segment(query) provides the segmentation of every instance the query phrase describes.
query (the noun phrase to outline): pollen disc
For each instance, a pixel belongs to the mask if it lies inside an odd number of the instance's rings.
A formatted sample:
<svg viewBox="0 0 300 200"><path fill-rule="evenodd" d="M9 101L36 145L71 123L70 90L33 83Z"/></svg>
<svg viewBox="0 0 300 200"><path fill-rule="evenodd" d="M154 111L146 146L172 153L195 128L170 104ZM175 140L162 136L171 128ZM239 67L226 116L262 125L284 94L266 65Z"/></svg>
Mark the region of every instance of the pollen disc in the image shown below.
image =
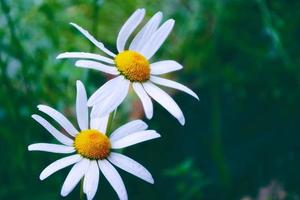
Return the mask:
<svg viewBox="0 0 300 200"><path fill-rule="evenodd" d="M75 138L74 142L74 146L78 153L84 157L90 159L105 159L109 155L111 147L111 144L109 139L106 135L102 133L97 130L89 129L90 130L85 130L78 133Z"/></svg>
<svg viewBox="0 0 300 200"><path fill-rule="evenodd" d="M150 77L150 65L148 61L144 56L137 52L129 50L119 53L115 58L115 63L117 68L121 74L125 76L125 78L126 78L132 82L143 82L147 81Z"/></svg>

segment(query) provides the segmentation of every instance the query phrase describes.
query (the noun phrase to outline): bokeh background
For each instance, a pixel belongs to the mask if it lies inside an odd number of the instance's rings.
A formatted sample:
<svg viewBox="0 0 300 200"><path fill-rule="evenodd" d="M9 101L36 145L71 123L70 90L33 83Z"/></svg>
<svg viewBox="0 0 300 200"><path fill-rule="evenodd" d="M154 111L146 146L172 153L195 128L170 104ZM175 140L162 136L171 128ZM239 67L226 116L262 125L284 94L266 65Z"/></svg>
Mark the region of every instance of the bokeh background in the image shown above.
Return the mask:
<svg viewBox="0 0 300 200"><path fill-rule="evenodd" d="M104 74L96 71L74 68L74 60L55 60L58 54L65 51L83 51L101 53L93 45L71 26L68 22L75 22L87 29L108 47L115 51L115 41L120 27L135 9L142 7L147 8L147 19L157 11L163 11L164 19L173 18L177 21L174 30L153 60L174 59L183 64L184 70L166 75L185 84L198 93L201 99L199 102L188 95L168 89L185 113L187 123L183 127L160 106L156 102L154 118L146 123L162 134L162 138L124 149L125 154L135 159L148 168L154 176L156 184L150 185L125 172L118 170L123 178L131 199L231 200L237 199L246 200L300 199L300 124L300 69L300 11L300 0L121 0L0 0L0 196L1 200L12 199L28 200L79 199L79 186L66 199L59 196L62 184L70 168L58 172L42 182L38 178L42 169L62 156L48 153L28 152L27 145L37 142L56 142L53 138L29 116L37 111L36 105L43 103L58 109L74 121L75 80L83 80L90 94L107 80ZM129 120L144 116L136 96L132 93L119 110L113 125L115 127ZM102 175L96 199L117 199L116 195Z"/></svg>

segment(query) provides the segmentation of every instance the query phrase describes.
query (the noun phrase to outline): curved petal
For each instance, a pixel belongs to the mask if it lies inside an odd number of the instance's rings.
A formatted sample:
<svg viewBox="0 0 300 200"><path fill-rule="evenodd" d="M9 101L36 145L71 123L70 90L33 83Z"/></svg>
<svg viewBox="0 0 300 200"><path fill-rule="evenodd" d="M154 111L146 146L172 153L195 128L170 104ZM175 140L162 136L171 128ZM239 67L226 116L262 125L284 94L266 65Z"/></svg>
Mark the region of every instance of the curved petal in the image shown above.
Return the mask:
<svg viewBox="0 0 300 200"><path fill-rule="evenodd" d="M118 52L120 52L124 51L124 48L127 41L129 37L139 24L140 24L144 17L145 13L145 9L137 9L128 19L124 24L120 30L117 39L117 48Z"/></svg>
<svg viewBox="0 0 300 200"><path fill-rule="evenodd" d="M153 63L150 65L151 71L150 73L154 75L158 75L167 73L179 70L183 68L178 62L171 60L163 60L165 61L161 61Z"/></svg>
<svg viewBox="0 0 300 200"><path fill-rule="evenodd" d="M63 134L59 131L43 118L41 116L37 115L32 115L32 118L38 122L41 125L54 137L60 142L63 144L70 146L73 144L73 140Z"/></svg>
<svg viewBox="0 0 300 200"><path fill-rule="evenodd" d="M107 57L92 53L80 52L65 52L60 54L55 58L57 59L72 58L87 59L91 59L99 61L108 63L109 64L114 64L114 61L112 59L108 58Z"/></svg>
<svg viewBox="0 0 300 200"><path fill-rule="evenodd" d="M85 130L89 128L89 120L87 102L87 96L85 88L81 81L77 81L76 84L77 88L76 107L76 113L78 124L81 130Z"/></svg>
<svg viewBox="0 0 300 200"><path fill-rule="evenodd" d="M142 103L145 113L146 117L149 119L151 119L153 116L153 105L151 99L145 91L141 83L136 82L132 84L134 90L138 96Z"/></svg>
<svg viewBox="0 0 300 200"><path fill-rule="evenodd" d="M182 91L192 96L198 100L199 100L199 98L196 93L195 94L192 90L185 86L181 84L174 81L158 77L154 76L152 76L150 77L150 81L151 81L157 84L172 88Z"/></svg>
<svg viewBox="0 0 300 200"><path fill-rule="evenodd" d="M148 131L144 131L133 133L119 139L113 141L111 140L112 149L118 149L127 147L139 143L153 139L160 137L161 137L160 134L159 134L153 130L146 130Z"/></svg>
<svg viewBox="0 0 300 200"><path fill-rule="evenodd" d="M130 82L128 80L124 79L124 81L123 79L119 85L119 88L117 88L113 91L111 95L106 97L102 102L93 106L91 113L91 117L94 118L105 116L107 115L118 107L123 101L127 95L128 94L129 86Z"/></svg>
<svg viewBox="0 0 300 200"><path fill-rule="evenodd" d="M28 146L28 150L31 151L41 151L55 153L63 153L63 154L67 153L71 153L75 152L75 151L74 147L70 146L60 145L56 144L42 143L35 143L37 144L32 144Z"/></svg>
<svg viewBox="0 0 300 200"><path fill-rule="evenodd" d="M46 114L52 118L64 128L70 135L74 136L79 132L76 129L66 117L62 114L56 110L48 106L44 105L38 105L38 109Z"/></svg>
<svg viewBox="0 0 300 200"><path fill-rule="evenodd" d="M95 61L87 60L79 60L75 62L75 66L83 68L96 69L94 70L102 71L102 72L114 75L118 75L119 73L119 72L116 68L116 67L109 66Z"/></svg>
<svg viewBox="0 0 300 200"><path fill-rule="evenodd" d="M107 125L108 123L109 115L99 118L91 118L91 129L95 129L99 131L104 134L106 134Z"/></svg>
<svg viewBox="0 0 300 200"><path fill-rule="evenodd" d="M116 169L106 160L99 160L98 162L100 170L113 188L116 192L120 200L127 200L128 198L126 189L121 177L120 176Z"/></svg>
<svg viewBox="0 0 300 200"><path fill-rule="evenodd" d="M115 57L116 55L106 48L103 43L102 43L98 41L91 35L90 34L90 33L78 25L74 23L69 23L74 27L80 32L89 40L96 46L101 50L112 57Z"/></svg>
<svg viewBox="0 0 300 200"><path fill-rule="evenodd" d="M65 197L66 196L72 191L84 175L88 169L90 164L90 160L83 158L82 160L74 165L70 171L62 187L61 191L61 195Z"/></svg>
<svg viewBox="0 0 300 200"><path fill-rule="evenodd" d="M127 172L132 174L152 184L154 183L153 177L152 176L148 170L140 164L132 159L128 157L118 153L111 152L110 156L108 158L109 161L113 164Z"/></svg>
<svg viewBox="0 0 300 200"><path fill-rule="evenodd" d="M148 125L144 122L141 120L136 120L129 122L121 126L117 129L110 135L110 139L111 141L115 141L119 139L127 136L132 133L140 131L143 131L147 129L148 127Z"/></svg>
<svg viewBox="0 0 300 200"><path fill-rule="evenodd" d="M169 19L171 20L168 20L153 34L144 46L140 52L142 54L148 59L149 59L153 56L163 43L166 39L171 31L174 25L175 21L173 19Z"/></svg>
<svg viewBox="0 0 300 200"><path fill-rule="evenodd" d="M58 160L54 162L45 168L41 173L39 178L42 180L46 179L46 178L59 170L69 166L80 161L83 158L79 155L77 154L75 155L69 156Z"/></svg>
<svg viewBox="0 0 300 200"><path fill-rule="evenodd" d="M112 94L112 92L114 89L119 87L119 85L124 78L123 76L118 76L108 81L93 93L91 97L88 100L87 104L88 106L92 106L98 102L103 100L106 97Z"/></svg>
<svg viewBox="0 0 300 200"><path fill-rule="evenodd" d="M157 12L147 23L139 32L134 38L131 43L129 49L132 50L139 52L142 48L143 46L151 36L157 29L159 25L162 18L162 12Z"/></svg>
<svg viewBox="0 0 300 200"><path fill-rule="evenodd" d="M99 170L98 166L97 161L93 160L94 161L91 161L90 165L84 177L83 188L83 190L87 197L87 200L92 200L94 197L97 191L99 180Z"/></svg>
<svg viewBox="0 0 300 200"><path fill-rule="evenodd" d="M148 81L149 82L144 83L143 85L147 93L155 100L160 104L171 114L179 121L181 125L184 125L185 123L185 119L183 114L181 110L175 101L165 92L155 85Z"/></svg>

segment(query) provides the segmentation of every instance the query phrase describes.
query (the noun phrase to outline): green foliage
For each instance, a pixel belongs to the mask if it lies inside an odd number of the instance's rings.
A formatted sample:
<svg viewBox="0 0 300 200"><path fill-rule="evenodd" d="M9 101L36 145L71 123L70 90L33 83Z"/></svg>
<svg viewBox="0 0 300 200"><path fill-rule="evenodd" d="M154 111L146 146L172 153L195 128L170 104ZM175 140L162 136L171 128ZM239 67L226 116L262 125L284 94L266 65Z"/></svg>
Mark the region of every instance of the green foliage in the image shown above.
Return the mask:
<svg viewBox="0 0 300 200"><path fill-rule="evenodd" d="M165 169L164 174L168 177L172 177L177 179L175 187L176 187L176 195L178 199L184 199L182 200L193 199L201 199L203 196L203 191L204 187L208 184L208 182L204 177L203 173L196 167L195 168L194 163L192 159L188 159L176 166L170 169Z"/></svg>
<svg viewBox="0 0 300 200"><path fill-rule="evenodd" d="M96 89L105 82L106 77L98 72L75 68L72 60L55 60L58 54L65 51L90 51L100 53L95 47L67 23L75 22L87 29L98 39L105 43L107 47L115 51L115 40L121 25L136 8L143 7L147 8L147 18L159 10L163 11L164 19L173 18L177 21L173 32L153 60L174 59L183 64L184 70L168 75L190 87L199 94L201 100L198 102L184 94L171 92L185 114L187 123L183 128L160 107L155 105L155 114L150 126L162 134L162 139L124 150L127 154L143 164L152 172L156 183L152 186L121 172L131 199L239 199L247 195L255 197L261 187L268 185L271 180L279 181L288 195L299 199L300 166L299 153L300 129L299 125L300 77L299 37L300 33L300 1L296 0L283 1L251 0L118 0L25 0L0 0L0 186L0 199L41 199L46 200L59 199L60 188L69 169L58 172L43 182L37 180L41 170L60 156L42 153L28 153L27 146L32 143L45 141L55 142L51 136L29 117L37 112L36 105L43 103L58 109L74 121L75 81L79 79L84 82L90 95ZM118 111L114 127L125 121L135 105L136 96L132 94ZM116 199L115 194L102 176L96 199ZM79 188L65 199L78 199Z"/></svg>

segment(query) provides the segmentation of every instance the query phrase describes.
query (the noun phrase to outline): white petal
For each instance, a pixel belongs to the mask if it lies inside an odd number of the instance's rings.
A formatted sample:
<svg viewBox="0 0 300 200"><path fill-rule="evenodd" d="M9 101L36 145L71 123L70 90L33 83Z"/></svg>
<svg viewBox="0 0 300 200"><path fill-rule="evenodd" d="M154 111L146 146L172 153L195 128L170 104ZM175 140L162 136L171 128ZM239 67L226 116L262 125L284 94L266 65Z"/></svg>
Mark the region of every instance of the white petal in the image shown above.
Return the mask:
<svg viewBox="0 0 300 200"><path fill-rule="evenodd" d="M43 118L41 116L37 115L32 115L33 120L34 119L41 125L61 143L69 146L73 144L73 140L63 134L59 131Z"/></svg>
<svg viewBox="0 0 300 200"><path fill-rule="evenodd" d="M171 31L174 25L175 21L173 19L169 19L171 20L168 20L152 35L144 46L140 52L142 54L148 59L149 59L153 56L163 43L166 39Z"/></svg>
<svg viewBox="0 0 300 200"><path fill-rule="evenodd" d="M90 59L97 60L103 62L105 62L109 64L114 64L114 61L112 59L108 58L107 57L92 53L80 52L65 52L60 54L55 58L59 59L68 58L73 58L86 59Z"/></svg>
<svg viewBox="0 0 300 200"><path fill-rule="evenodd" d="M132 174L148 182L153 184L154 182L153 178L149 171L144 167L140 164L132 159L128 157L118 153L111 152L110 156L108 158L109 161L113 164L127 172Z"/></svg>
<svg viewBox="0 0 300 200"><path fill-rule="evenodd" d="M132 50L139 52L142 48L143 46L151 36L157 29L159 25L162 18L162 14L161 12L157 12L147 23L139 32L135 37L131 43L129 49Z"/></svg>
<svg viewBox="0 0 300 200"><path fill-rule="evenodd" d="M119 139L127 136L132 133L145 130L148 128L148 125L144 122L141 120L136 120L129 122L121 126L117 129L110 135L110 139L111 141L115 141Z"/></svg>
<svg viewBox="0 0 300 200"><path fill-rule="evenodd" d="M181 125L184 125L185 121L184 115L183 114L181 110L175 101L165 92L155 85L148 81L149 82L144 83L143 85L147 93L155 100L160 104L171 114L179 121Z"/></svg>
<svg viewBox="0 0 300 200"><path fill-rule="evenodd" d="M108 96L101 102L100 103L93 106L91 113L91 117L94 118L105 116L107 115L116 109L123 101L127 95L128 94L129 86L130 82L129 81L124 79L124 81L123 79L119 85L119 88L115 89L110 96Z"/></svg>
<svg viewBox="0 0 300 200"><path fill-rule="evenodd" d="M98 102L103 100L106 97L112 94L112 92L115 88L119 87L119 85L124 78L123 76L118 76L108 81L93 93L93 94L88 100L87 104L88 106L92 106Z"/></svg>
<svg viewBox="0 0 300 200"><path fill-rule="evenodd" d="M44 105L40 105L39 104L38 109L48 115L60 124L70 135L74 136L79 132L76 129L66 117L62 114L56 110L48 106Z"/></svg>
<svg viewBox="0 0 300 200"><path fill-rule="evenodd" d="M62 145L55 144L43 143L37 143L35 144L29 145L28 148L29 151L40 151L56 153L71 153L75 152L75 151L74 147Z"/></svg>
<svg viewBox="0 0 300 200"><path fill-rule="evenodd" d="M179 70L183 68L178 62L171 60L163 60L165 61L161 61L153 63L150 65L151 71L150 73L154 75L158 75L167 73Z"/></svg>
<svg viewBox="0 0 300 200"><path fill-rule="evenodd" d="M106 132L109 116L108 114L107 116L106 116L99 118L91 118L91 129L95 129L100 131L101 133L105 134Z"/></svg>
<svg viewBox="0 0 300 200"><path fill-rule="evenodd" d="M134 90L138 96L142 103L145 113L146 117L149 119L151 119L153 116L153 105L151 99L145 91L141 83L136 82L132 84Z"/></svg>
<svg viewBox="0 0 300 200"><path fill-rule="evenodd" d="M96 40L93 36L89 34L90 33L78 25L74 23L69 23L73 26L79 31L89 40L96 46L101 50L107 54L113 57L117 56L116 55L110 51L106 48L105 48L104 44Z"/></svg>
<svg viewBox="0 0 300 200"><path fill-rule="evenodd" d="M85 175L83 185L83 190L87 197L87 200L92 200L94 197L97 191L99 180L99 170L98 166L97 161L93 160L94 161L91 161L90 165Z"/></svg>
<svg viewBox="0 0 300 200"><path fill-rule="evenodd" d="M118 149L123 148L134 145L135 144L160 137L160 135L156 132L153 130L146 130L148 131L143 131L134 133L113 141L111 139L112 149Z"/></svg>
<svg viewBox="0 0 300 200"><path fill-rule="evenodd" d="M95 61L87 60L79 60L75 62L75 66L83 68L96 69L94 70L102 71L102 72L114 75L118 75L119 73L116 67L109 66Z"/></svg>
<svg viewBox="0 0 300 200"><path fill-rule="evenodd" d="M83 158L79 155L77 154L75 155L69 156L58 160L54 162L45 168L41 173L39 178L42 180L46 179L46 178L59 170L69 166L80 161Z"/></svg>
<svg viewBox="0 0 300 200"><path fill-rule="evenodd" d="M152 76L150 77L150 81L151 81L157 84L172 88L182 91L188 94L189 94L195 98L199 100L199 98L196 93L195 94L192 90L185 86L177 82L163 78Z"/></svg>
<svg viewBox="0 0 300 200"><path fill-rule="evenodd" d="M127 40L132 33L141 22L143 20L145 13L145 9L137 9L128 19L124 24L120 30L117 39L117 48L118 52L120 52L124 51L125 43L126 45Z"/></svg>
<svg viewBox="0 0 300 200"><path fill-rule="evenodd" d="M83 158L82 160L74 165L70 171L62 187L61 191L61 195L65 197L66 196L73 190L84 175L89 167L90 163L90 160Z"/></svg>
<svg viewBox="0 0 300 200"><path fill-rule="evenodd" d="M100 170L116 192L120 200L127 200L128 198L126 189L121 177L120 176L116 169L106 160L99 160L98 162Z"/></svg>
<svg viewBox="0 0 300 200"><path fill-rule="evenodd" d="M88 118L88 113L87 100L87 96L85 88L81 81L77 81L76 86L77 84L77 89L76 106L76 112L78 124L81 130L86 130L89 128L88 123L89 125Z"/></svg>

